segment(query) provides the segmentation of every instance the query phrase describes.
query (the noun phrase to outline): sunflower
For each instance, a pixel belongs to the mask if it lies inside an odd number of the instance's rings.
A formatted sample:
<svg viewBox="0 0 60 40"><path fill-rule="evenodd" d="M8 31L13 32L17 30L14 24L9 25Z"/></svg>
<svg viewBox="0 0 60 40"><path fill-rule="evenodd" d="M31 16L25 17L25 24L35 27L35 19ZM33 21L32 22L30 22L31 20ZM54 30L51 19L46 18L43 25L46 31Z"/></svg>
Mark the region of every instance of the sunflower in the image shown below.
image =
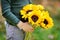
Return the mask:
<svg viewBox="0 0 60 40"><path fill-rule="evenodd" d="M47 11L41 11L42 18L43 17L49 16L49 12Z"/></svg>
<svg viewBox="0 0 60 40"><path fill-rule="evenodd" d="M29 4L25 6L24 5L23 10L24 10L28 12L30 10L39 10L38 6L33 4Z"/></svg>
<svg viewBox="0 0 60 40"><path fill-rule="evenodd" d="M26 21L27 16L28 18L27 13L23 10L19 11L21 12L22 18L24 18Z"/></svg>
<svg viewBox="0 0 60 40"><path fill-rule="evenodd" d="M22 16L22 18L26 18L25 19L29 16L26 14L30 14L28 13L34 10L38 10L38 7L37 6L32 4L27 4L29 5L24 6L22 10L20 10L20 12Z"/></svg>
<svg viewBox="0 0 60 40"><path fill-rule="evenodd" d="M53 25L53 21L51 17L47 16L45 17L44 18L41 22L40 24L41 26L42 27L46 29L51 28Z"/></svg>
<svg viewBox="0 0 60 40"><path fill-rule="evenodd" d="M39 9L40 10L44 10L44 7L41 5L37 5L37 6Z"/></svg>
<svg viewBox="0 0 60 40"><path fill-rule="evenodd" d="M34 24L38 25L38 24L41 20L41 14L40 16L41 11L33 11L29 13L28 16L28 22L32 24L33 26Z"/></svg>

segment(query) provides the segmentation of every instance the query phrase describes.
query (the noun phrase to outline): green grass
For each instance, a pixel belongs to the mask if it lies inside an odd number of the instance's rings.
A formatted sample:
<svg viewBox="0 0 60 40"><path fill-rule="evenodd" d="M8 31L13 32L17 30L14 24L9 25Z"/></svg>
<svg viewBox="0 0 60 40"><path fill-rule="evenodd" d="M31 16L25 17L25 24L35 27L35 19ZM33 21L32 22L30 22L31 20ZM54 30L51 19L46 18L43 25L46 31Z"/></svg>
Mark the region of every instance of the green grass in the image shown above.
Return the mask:
<svg viewBox="0 0 60 40"><path fill-rule="evenodd" d="M6 31L3 23L1 21L0 23L0 40L6 40Z"/></svg>
<svg viewBox="0 0 60 40"><path fill-rule="evenodd" d="M33 35L35 39L33 40L60 40L60 19L54 19L54 27L52 29L46 30L39 27L40 28L34 29L37 30L32 33L32 35ZM4 27L5 28L4 26L1 30L2 30L4 31L0 31L0 40L6 40L6 35ZM2 25L3 25L3 24L2 23ZM49 37L48 38L48 36L49 36Z"/></svg>
<svg viewBox="0 0 60 40"><path fill-rule="evenodd" d="M4 32L0 32L0 40L6 40L6 36Z"/></svg>

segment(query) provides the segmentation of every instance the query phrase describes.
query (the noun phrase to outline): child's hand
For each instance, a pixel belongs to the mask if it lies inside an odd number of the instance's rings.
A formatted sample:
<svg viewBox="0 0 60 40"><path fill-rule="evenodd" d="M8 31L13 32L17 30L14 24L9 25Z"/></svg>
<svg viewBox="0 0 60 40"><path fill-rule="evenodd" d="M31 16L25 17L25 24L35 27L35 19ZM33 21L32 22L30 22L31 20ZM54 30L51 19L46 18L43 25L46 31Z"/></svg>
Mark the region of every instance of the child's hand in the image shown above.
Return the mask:
<svg viewBox="0 0 60 40"><path fill-rule="evenodd" d="M17 25L19 28L20 29L22 29L26 32L33 32L33 27L31 26L26 22L24 23L20 21Z"/></svg>

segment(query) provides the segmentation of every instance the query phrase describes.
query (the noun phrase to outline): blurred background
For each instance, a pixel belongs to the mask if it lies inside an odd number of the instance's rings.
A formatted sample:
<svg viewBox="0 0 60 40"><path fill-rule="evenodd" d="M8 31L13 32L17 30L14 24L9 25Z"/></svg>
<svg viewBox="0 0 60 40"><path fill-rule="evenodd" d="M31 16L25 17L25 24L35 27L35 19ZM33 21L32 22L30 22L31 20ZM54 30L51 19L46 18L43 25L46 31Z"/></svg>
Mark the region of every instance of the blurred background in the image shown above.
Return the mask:
<svg viewBox="0 0 60 40"><path fill-rule="evenodd" d="M40 33L35 36L39 36L39 37L37 37L39 40L60 40L60 0L32 0L34 4L40 4L43 5L46 8L46 10L48 10L50 14L50 16L53 18L54 21L54 27L52 29L49 30L46 30L44 31L44 30L41 30ZM0 0L0 40L6 40L6 30L4 25L4 21L5 19L2 17L2 14L1 14L2 12L1 12L2 9L1 9L1 0ZM39 36L40 35L40 36ZM40 37L40 38L39 38Z"/></svg>
<svg viewBox="0 0 60 40"><path fill-rule="evenodd" d="M1 0L0 1L0 40L6 40L6 29L5 31L4 20L6 19L3 18L1 12L2 14L1 9Z"/></svg>

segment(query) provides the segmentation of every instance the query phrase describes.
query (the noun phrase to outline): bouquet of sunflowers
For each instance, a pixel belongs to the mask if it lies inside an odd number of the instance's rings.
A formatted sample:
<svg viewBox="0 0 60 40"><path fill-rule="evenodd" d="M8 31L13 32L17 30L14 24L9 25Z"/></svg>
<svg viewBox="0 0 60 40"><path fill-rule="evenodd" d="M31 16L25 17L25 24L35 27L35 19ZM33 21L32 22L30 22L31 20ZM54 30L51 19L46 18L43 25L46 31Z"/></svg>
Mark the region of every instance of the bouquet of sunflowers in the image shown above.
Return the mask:
<svg viewBox="0 0 60 40"><path fill-rule="evenodd" d="M45 29L52 28L53 24L53 20L52 19L49 15L49 12L45 10L45 8L41 5L29 4L25 6L24 6L22 10L20 10L20 12L22 16L23 19L28 21L29 24L32 25L33 28L40 27L44 28ZM29 39L32 37L30 32L26 32L25 40L31 40L33 39Z"/></svg>

